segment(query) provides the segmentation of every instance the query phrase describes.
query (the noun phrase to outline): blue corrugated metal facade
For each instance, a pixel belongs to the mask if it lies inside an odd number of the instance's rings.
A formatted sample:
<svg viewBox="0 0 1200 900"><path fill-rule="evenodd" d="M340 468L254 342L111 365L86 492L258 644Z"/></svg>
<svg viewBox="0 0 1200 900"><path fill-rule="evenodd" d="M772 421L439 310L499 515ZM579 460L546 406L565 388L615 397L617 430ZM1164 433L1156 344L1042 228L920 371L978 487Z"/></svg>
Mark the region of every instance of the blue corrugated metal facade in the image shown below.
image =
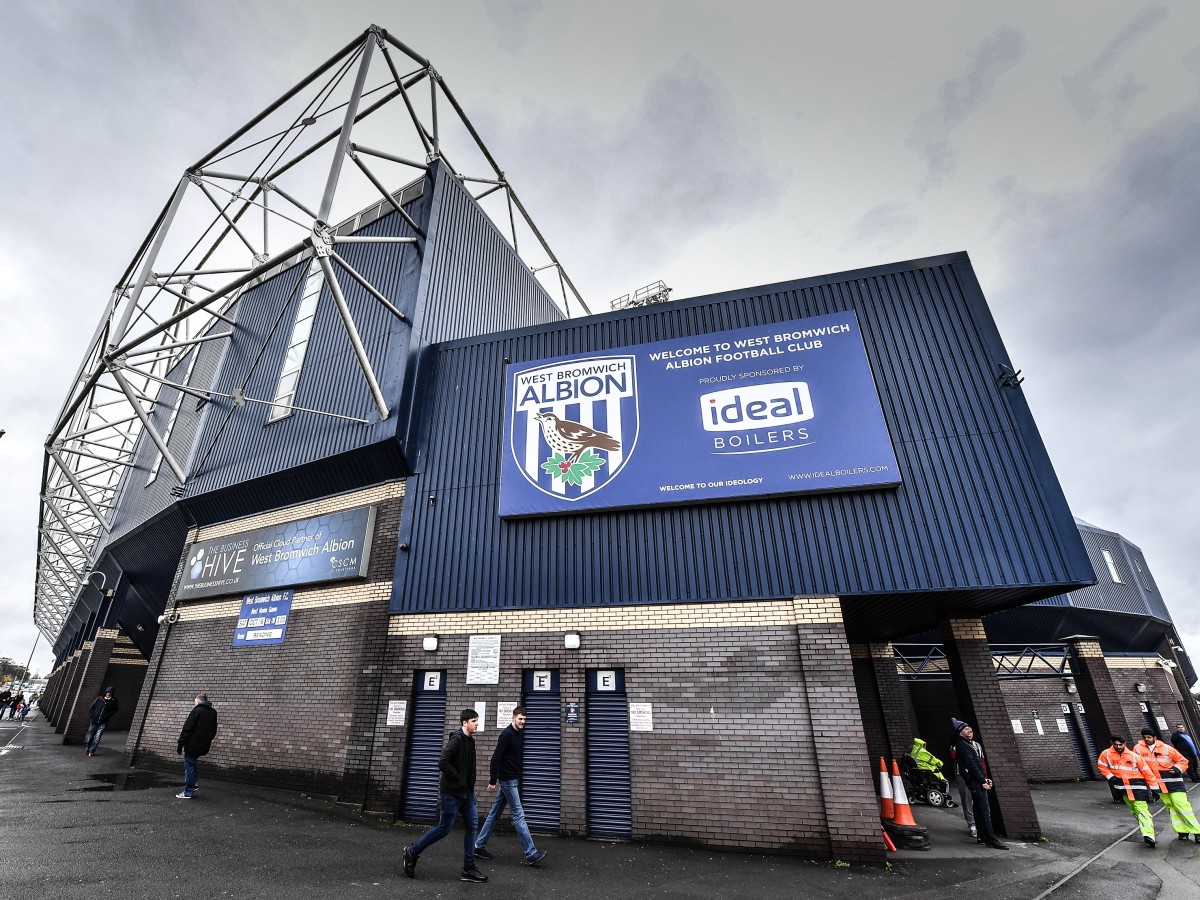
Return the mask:
<svg viewBox="0 0 1200 900"><path fill-rule="evenodd" d="M1051 595L1094 578L1086 554L1021 391L1001 386L1002 366L1011 366L965 253L734 292L439 346L420 468L410 481L404 520L393 600L393 612L730 600L815 594L911 599L891 606L897 621L921 602L930 616L955 606L981 612ZM850 310L856 311L903 479L900 488L501 522L496 513L502 431L501 412L506 362L555 357Z"/></svg>
<svg viewBox="0 0 1200 900"><path fill-rule="evenodd" d="M127 632L146 636L148 655L189 525L221 521L403 477L411 471L408 453L414 427L420 422L424 351L433 341L561 320L562 313L446 164L435 160L424 177L395 195L427 236L412 244L339 243L337 251L408 318L408 323L395 317L334 263L334 270L391 414L381 422L327 284L322 286L294 405L364 419L366 424L300 410L271 423L267 421L311 257L309 253L288 260L242 293L228 314L237 321L228 339L201 344L173 366L167 380L179 382L198 352L189 385L215 394L208 402L185 396L173 416L179 391L163 385L149 417L160 434L173 419L168 445L189 476L182 490L165 464L154 479L149 475L159 451L143 433L119 488L113 530L100 547L97 566L110 558L123 574L120 598L128 585L137 585L136 602L122 607L121 622ZM417 233L383 202L339 225L336 233L372 237L414 237ZM60 657L95 632L99 598L84 591L55 648ZM209 333L229 332L231 326L217 319ZM239 402L232 394L269 402Z"/></svg>

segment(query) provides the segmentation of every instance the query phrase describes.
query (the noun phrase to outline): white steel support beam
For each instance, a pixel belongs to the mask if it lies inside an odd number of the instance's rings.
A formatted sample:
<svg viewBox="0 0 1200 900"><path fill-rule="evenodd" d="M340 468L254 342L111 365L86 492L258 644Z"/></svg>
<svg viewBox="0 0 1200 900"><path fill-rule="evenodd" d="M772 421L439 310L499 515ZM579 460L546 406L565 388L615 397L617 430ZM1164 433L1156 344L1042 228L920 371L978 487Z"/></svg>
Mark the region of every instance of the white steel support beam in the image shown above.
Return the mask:
<svg viewBox="0 0 1200 900"><path fill-rule="evenodd" d="M91 497L89 493L79 481L71 470L66 464L56 450L50 448L47 453L57 465L58 469L74 488L79 496L88 507L106 532L111 532L111 526Z"/></svg>
<svg viewBox="0 0 1200 900"><path fill-rule="evenodd" d="M318 250L317 259L331 290L338 311L349 337L357 360L369 387L381 420L386 420L389 416L389 410L358 332L334 272L327 257Z"/></svg>
<svg viewBox="0 0 1200 900"><path fill-rule="evenodd" d="M164 460L175 475L180 484L186 483L186 476L182 468L175 459L166 442L154 427L129 383L122 373L119 366L114 363L109 363L108 367L110 372L127 397L135 412L141 421L142 428L162 454Z"/></svg>
<svg viewBox="0 0 1200 900"><path fill-rule="evenodd" d="M346 153L370 63L375 42L369 34L363 43L363 51L350 100L347 104L345 118L341 129L317 219L322 223L327 223Z"/></svg>

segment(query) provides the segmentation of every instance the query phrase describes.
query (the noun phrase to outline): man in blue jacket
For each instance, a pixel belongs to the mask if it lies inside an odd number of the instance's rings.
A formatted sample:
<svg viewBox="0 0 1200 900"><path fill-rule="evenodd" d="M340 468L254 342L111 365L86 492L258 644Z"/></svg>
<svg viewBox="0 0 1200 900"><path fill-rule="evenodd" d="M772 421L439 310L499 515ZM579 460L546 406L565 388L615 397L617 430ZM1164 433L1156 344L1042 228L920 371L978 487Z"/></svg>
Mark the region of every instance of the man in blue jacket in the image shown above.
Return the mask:
<svg viewBox="0 0 1200 900"><path fill-rule="evenodd" d="M527 717L526 710L522 705L513 709L511 724L501 732L490 761L490 778L487 790L494 793L499 789L499 794L492 806L475 843L475 856L489 861L493 856L486 850L486 845L506 805L511 807L512 822L517 832L525 856L524 865L536 866L548 853L536 848L528 827L519 793L518 784L523 773L524 729Z"/></svg>
<svg viewBox="0 0 1200 900"><path fill-rule="evenodd" d="M450 734L439 761L440 821L417 841L403 850L403 869L407 878L415 878L415 870L420 854L431 845L449 834L457 817L461 814L464 820L464 861L459 880L475 883L485 883L489 878L475 867L474 850L477 822L477 802L475 793L476 773L475 745L473 736L479 725L479 715L474 709L463 709L460 715L460 728Z"/></svg>

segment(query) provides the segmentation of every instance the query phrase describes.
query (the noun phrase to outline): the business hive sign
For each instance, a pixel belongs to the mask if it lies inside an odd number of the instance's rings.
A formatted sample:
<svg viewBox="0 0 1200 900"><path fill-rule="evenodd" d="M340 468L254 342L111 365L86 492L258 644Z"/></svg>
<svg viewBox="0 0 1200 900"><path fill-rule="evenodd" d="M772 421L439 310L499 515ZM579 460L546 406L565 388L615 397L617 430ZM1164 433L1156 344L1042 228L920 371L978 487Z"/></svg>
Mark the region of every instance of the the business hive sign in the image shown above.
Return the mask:
<svg viewBox="0 0 1200 900"><path fill-rule="evenodd" d="M187 547L184 569L176 596L183 600L362 577L367 574L375 514L374 505L357 508L238 533L212 540L196 542Z"/></svg>
<svg viewBox="0 0 1200 900"><path fill-rule="evenodd" d="M845 312L590 354L511 364L507 371L499 514L506 517L897 485L901 479L855 313Z"/></svg>

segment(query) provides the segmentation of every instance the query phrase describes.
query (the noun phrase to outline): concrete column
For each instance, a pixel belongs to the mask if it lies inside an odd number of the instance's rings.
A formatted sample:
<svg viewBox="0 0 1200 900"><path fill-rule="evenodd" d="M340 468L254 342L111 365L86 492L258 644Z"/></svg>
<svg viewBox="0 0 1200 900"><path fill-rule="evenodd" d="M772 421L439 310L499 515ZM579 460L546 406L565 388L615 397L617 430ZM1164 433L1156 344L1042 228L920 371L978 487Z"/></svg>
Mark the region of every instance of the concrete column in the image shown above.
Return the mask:
<svg viewBox="0 0 1200 900"><path fill-rule="evenodd" d="M885 860L877 802L862 724L862 716L853 680L846 677L852 670L851 651L844 630L841 603L837 597L795 598L798 652L814 742L812 761L819 772L832 858L881 866Z"/></svg>
<svg viewBox="0 0 1200 900"><path fill-rule="evenodd" d="M1097 746L1102 749L1108 746L1110 736L1115 733L1125 736L1131 743L1136 743L1135 732L1140 730L1142 723L1138 722L1132 730L1125 715L1098 639L1088 635L1075 635L1062 639L1072 647L1071 667L1080 700L1084 706Z"/></svg>
<svg viewBox="0 0 1200 900"><path fill-rule="evenodd" d="M63 744L83 743L89 724L89 709L92 702L103 690L113 648L120 632L116 629L99 629L96 634L95 640L84 645L89 650L81 658L79 669L78 686L75 692L74 700L59 729L64 735Z"/></svg>
<svg viewBox="0 0 1200 900"><path fill-rule="evenodd" d="M992 793L993 824L998 832L1014 839L1033 840L1041 837L1041 833L1028 782L1013 735L1010 719L996 674L982 621L978 618L951 618L941 624L942 638L963 720L972 725L986 752L989 772L994 782Z"/></svg>

